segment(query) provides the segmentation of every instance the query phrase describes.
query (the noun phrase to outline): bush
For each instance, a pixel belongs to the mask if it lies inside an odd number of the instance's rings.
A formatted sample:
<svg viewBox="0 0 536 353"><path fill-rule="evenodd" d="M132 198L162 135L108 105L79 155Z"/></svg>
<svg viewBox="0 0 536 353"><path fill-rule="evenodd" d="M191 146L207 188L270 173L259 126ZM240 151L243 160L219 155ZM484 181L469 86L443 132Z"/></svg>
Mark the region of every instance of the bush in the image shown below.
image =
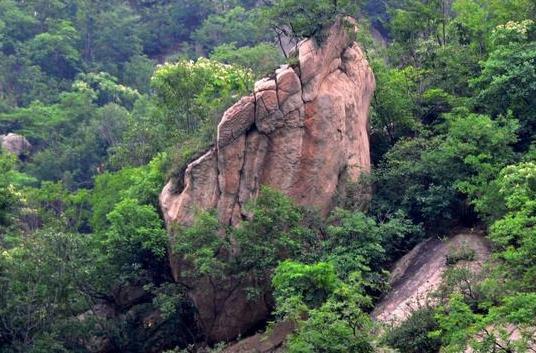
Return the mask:
<svg viewBox="0 0 536 353"><path fill-rule="evenodd" d="M446 264L450 266L454 265L461 261L472 261L476 259L476 254L475 250L470 247L466 244L463 244L458 248L449 249L449 253L446 256Z"/></svg>
<svg viewBox="0 0 536 353"><path fill-rule="evenodd" d="M434 309L425 307L414 311L410 317L399 325L388 330L384 337L384 342L391 347L395 348L404 353L431 353L438 352L441 345L441 341L438 337L431 338L428 334L433 331L438 329L438 324L434 317Z"/></svg>
<svg viewBox="0 0 536 353"><path fill-rule="evenodd" d="M345 352L362 353L370 353L374 351L372 344L373 339L370 334L371 324L371 318L362 310L371 304L370 298L363 294L363 282L360 273L353 273L346 282L331 280L332 284L338 286L321 306L316 308L310 308L296 296L292 297L293 304L298 304L300 309L305 309L297 323L298 328L295 334L289 338L287 349L288 353L341 353ZM326 279L333 277L329 272L329 266L321 263L308 268L320 267L328 271L322 276L324 280L319 282L323 287L326 283ZM276 289L280 285L275 281Z"/></svg>
<svg viewBox="0 0 536 353"><path fill-rule="evenodd" d="M293 309L291 308L286 308L285 304L295 302L295 300L288 300L293 297L296 297L310 308L315 308L323 304L326 300L340 284L340 280L337 277L334 266L328 263L322 262L310 265L289 261L285 261L278 266L274 274L272 281L275 290L274 295L278 304L278 310Z"/></svg>

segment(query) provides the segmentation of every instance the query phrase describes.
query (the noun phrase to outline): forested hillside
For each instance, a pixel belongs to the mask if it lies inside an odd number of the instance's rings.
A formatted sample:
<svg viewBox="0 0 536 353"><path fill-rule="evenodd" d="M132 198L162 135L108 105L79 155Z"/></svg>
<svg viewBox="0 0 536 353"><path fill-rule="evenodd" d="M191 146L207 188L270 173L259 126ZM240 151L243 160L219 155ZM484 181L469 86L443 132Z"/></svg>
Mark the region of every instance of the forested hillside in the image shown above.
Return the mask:
<svg viewBox="0 0 536 353"><path fill-rule="evenodd" d="M190 295L194 281L222 282L240 279L250 304L262 297L268 311L261 323L234 337L235 341L259 332L278 333L281 326L290 327L276 352L303 353L383 352L418 353L450 352L515 353L536 351L536 3L532 0L107 0L0 0L0 285L0 353L99 352L221 352L234 353L232 342L215 342L200 319L200 306ZM221 225L216 210L197 211L190 225L166 225L158 196L167 182L177 194L184 190L186 167L216 145L217 126L226 110L254 89L255 81L272 74L283 63L299 72L298 41L307 39L326 49L330 27L347 15L356 19L358 32L347 29L374 73L376 87L369 115L371 173L362 173L358 182L349 182L330 202L329 211L298 202L276 188L262 187L258 196L242 206L246 215L239 224ZM441 288L424 307L413 308L405 322L381 323L370 318L375 306L389 291L389 272L395 262L424 240L432 238L447 242L457 229L476 228L489 240L491 254L481 271L464 265L476 255L462 244L447 254ZM174 275L171 258L182 260L183 278ZM345 96L356 92L332 92Z"/></svg>

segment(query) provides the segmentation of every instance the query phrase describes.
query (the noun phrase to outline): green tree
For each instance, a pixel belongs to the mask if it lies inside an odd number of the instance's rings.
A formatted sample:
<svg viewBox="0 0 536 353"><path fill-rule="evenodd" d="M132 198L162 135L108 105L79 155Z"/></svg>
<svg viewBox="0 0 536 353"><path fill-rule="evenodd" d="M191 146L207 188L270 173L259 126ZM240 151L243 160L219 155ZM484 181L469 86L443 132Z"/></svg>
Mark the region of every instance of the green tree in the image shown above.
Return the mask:
<svg viewBox="0 0 536 353"><path fill-rule="evenodd" d="M373 352L372 337L370 336L371 322L369 317L363 310L371 305L370 298L363 294L363 286L359 273L353 273L345 283L337 277L334 267L327 263L319 263L312 265L308 265L287 261L280 264L275 273L273 281L278 312L286 318L296 321L297 330L289 339L286 347L288 351L293 353L336 352Z"/></svg>
<svg viewBox="0 0 536 353"><path fill-rule="evenodd" d="M142 43L138 31L139 29L138 18L131 8L124 4L116 4L112 6L103 7L106 11L99 12L97 16L92 20L91 26L92 32L90 46L90 59L89 63L94 67L107 72L115 76L120 76L122 64L127 62L133 57L141 54L142 48Z"/></svg>
<svg viewBox="0 0 536 353"><path fill-rule="evenodd" d="M388 329L384 337L386 344L402 352L409 353L438 353L441 346L441 340L437 337L430 337L430 333L438 329L438 323L434 317L435 311L431 308L420 308L413 312L410 317L398 325Z"/></svg>
<svg viewBox="0 0 536 353"><path fill-rule="evenodd" d="M320 307L333 293L340 285L340 281L333 265L325 262L321 262L309 265L287 260L279 264L275 271L272 279L272 283L275 289L274 293L277 303L277 310L280 315L284 316L288 316L293 319L298 319L303 312L302 311ZM299 307L293 307L298 303Z"/></svg>
<svg viewBox="0 0 536 353"><path fill-rule="evenodd" d="M29 42L28 47L29 55L33 61L41 67L48 74L61 78L72 79L80 69L81 59L80 54L77 48L79 39L79 35L72 23L65 21L60 21L51 25L49 31L38 34Z"/></svg>
<svg viewBox="0 0 536 353"><path fill-rule="evenodd" d="M400 208L418 224L422 222L428 231L440 232L445 230L452 220L464 217L464 212L469 212L461 192L465 193L478 209L479 198L488 197L492 200L495 191L493 181L500 170L514 159L513 145L516 141L517 121L508 117L493 121L488 115L468 114L463 111L446 116L446 121L443 125L444 133L427 140L423 138L401 140L387 153L384 161L377 173L378 182L389 187L377 190L373 204L377 212L389 214Z"/></svg>
<svg viewBox="0 0 536 353"><path fill-rule="evenodd" d="M269 3L265 10L265 15L269 22L269 24L274 30L280 39L284 36L292 37L300 39L303 38L316 37L321 39L327 26L333 24L337 16L344 16L346 15L355 16L357 12L358 8L355 1L345 0L334 1L332 0L326 0L307 2L296 0L276 0Z"/></svg>
<svg viewBox="0 0 536 353"><path fill-rule="evenodd" d="M155 69L155 62L146 56L138 55L133 57L125 64L122 77L122 81L126 83L126 87L130 87L137 90L143 94L148 94L150 91L150 80L153 74Z"/></svg>
<svg viewBox="0 0 536 353"><path fill-rule="evenodd" d="M4 0L0 2L0 19L3 24L2 36L3 40L2 45L0 49L7 54L14 54L19 42L22 42L31 38L37 31L37 21L34 16L19 7L16 1L10 0Z"/></svg>
<svg viewBox="0 0 536 353"><path fill-rule="evenodd" d="M10 250L0 252L0 310L0 341L8 352L63 352L78 348L76 343L70 347L64 340L65 326L80 327L79 335L83 336L80 324L71 317L88 309L88 296L81 290L90 280L88 276L95 262L89 257L87 239L78 235L57 233L53 231L43 231L23 240L22 244Z"/></svg>
<svg viewBox="0 0 536 353"><path fill-rule="evenodd" d="M5 152L1 148L0 153L0 225L0 230L4 231L9 226L13 223L13 219L14 213L17 207L18 201L14 187L12 184L11 176L14 169L16 157Z"/></svg>
<svg viewBox="0 0 536 353"><path fill-rule="evenodd" d="M174 64L168 64L158 67L151 81L151 85L156 92L156 97L159 105L165 112L166 125L175 127L175 131L184 131L188 133L192 133L204 127L210 131L209 136L211 136L223 110L231 104L235 96L248 92L252 85L252 74L247 70L219 63L208 59L200 58L196 62L186 61L180 61Z"/></svg>
<svg viewBox="0 0 536 353"><path fill-rule="evenodd" d="M247 46L237 48L235 43L230 44L223 44L215 48L210 55L210 59L227 64L236 65L252 70L255 74L256 78L260 78L272 72L283 60L280 49L269 43L261 43L251 47Z"/></svg>
<svg viewBox="0 0 536 353"><path fill-rule="evenodd" d="M136 200L143 205L150 205L154 207L158 205L158 197L161 187L164 182L163 167L165 160L165 155L157 155L147 166L124 168L116 172L107 172L100 175L95 178L95 184L91 194L91 201L93 213L91 219L91 226L96 233L101 233L106 231L110 224L109 220L107 216L114 208L118 203L127 198Z"/></svg>
<svg viewBox="0 0 536 353"><path fill-rule="evenodd" d="M528 20L521 22L511 22L497 27L493 34L494 48L487 60L482 63L482 74L471 81L472 85L478 90L475 100L477 108L495 116L504 115L511 111L521 124L521 144L524 149L528 147L536 131L536 110L534 106L536 91L536 46L535 40L536 26L533 20Z"/></svg>
<svg viewBox="0 0 536 353"><path fill-rule="evenodd" d="M372 137L374 146L373 151L374 156L382 156L383 152L390 148L394 143L402 137L414 134L419 128L420 123L416 116L416 109L418 85L418 79L422 74L421 70L409 66L402 69L391 69L382 61L373 61L373 66L377 85L373 101L371 118L372 126Z"/></svg>
<svg viewBox="0 0 536 353"><path fill-rule="evenodd" d="M122 263L140 263L148 261L144 257L148 251L158 258L162 258L166 255L167 239L167 234L163 226L163 223L154 207L147 205L141 205L137 200L126 198L115 205L112 211L106 215L110 225L105 234L104 243L112 254L113 260Z"/></svg>
<svg viewBox="0 0 536 353"><path fill-rule="evenodd" d="M265 27L262 23L262 17L255 11L249 11L242 7L238 6L221 14L214 14L209 16L196 31L192 34L192 38L204 48L207 52L220 45L226 43L233 43L240 47L247 46L251 46L267 38L267 31Z"/></svg>
<svg viewBox="0 0 536 353"><path fill-rule="evenodd" d="M509 276L520 289L535 291L536 272L534 254L536 247L536 234L533 226L536 219L536 206L535 202L536 190L536 164L532 162L509 166L502 170L497 181L499 192L504 199L506 210L504 216L493 223L490 229L490 237L499 248L498 256L508 264Z"/></svg>

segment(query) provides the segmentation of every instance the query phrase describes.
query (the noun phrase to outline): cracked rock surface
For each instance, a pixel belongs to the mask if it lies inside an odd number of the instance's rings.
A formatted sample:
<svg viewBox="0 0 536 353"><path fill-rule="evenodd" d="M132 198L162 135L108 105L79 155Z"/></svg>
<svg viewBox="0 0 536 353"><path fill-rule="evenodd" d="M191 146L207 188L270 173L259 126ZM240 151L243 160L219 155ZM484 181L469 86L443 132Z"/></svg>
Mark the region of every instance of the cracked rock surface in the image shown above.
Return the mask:
<svg viewBox="0 0 536 353"><path fill-rule="evenodd" d="M160 204L167 224L191 225L197 210L216 209L221 224L236 225L247 216L243 211L243 204L258 194L261 185L267 185L290 196L299 204L317 208L325 215L329 212L337 191L346 180L357 181L359 174L370 172L370 159L368 129L368 110L375 87L374 77L361 49L350 36L348 27L340 21L329 30L328 35L320 45L315 39L308 39L299 43L295 54L297 65L283 65L270 77L258 81L252 94L242 98L225 112L218 126L216 145L204 155L188 165L184 178L184 189L176 192L172 181L167 184L160 195ZM233 338L266 318L270 311L264 302L252 306L241 294L224 296L229 303L218 303L219 310L204 308L205 299L212 296L207 289L196 288L191 295L198 308L200 319L211 323L212 331L206 334L215 340ZM173 275L177 281L180 277L180 260L172 254L170 259Z"/></svg>

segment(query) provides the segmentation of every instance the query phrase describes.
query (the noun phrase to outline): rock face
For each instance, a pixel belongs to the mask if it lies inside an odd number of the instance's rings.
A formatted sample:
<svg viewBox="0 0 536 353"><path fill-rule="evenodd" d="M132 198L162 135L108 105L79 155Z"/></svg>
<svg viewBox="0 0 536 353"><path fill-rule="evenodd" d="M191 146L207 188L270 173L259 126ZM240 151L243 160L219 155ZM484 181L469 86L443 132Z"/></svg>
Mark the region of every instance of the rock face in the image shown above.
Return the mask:
<svg viewBox="0 0 536 353"><path fill-rule="evenodd" d="M446 241L435 238L431 238L419 244L396 263L392 271L390 280L391 290L376 306L371 316L376 320L387 323L396 324L401 322L408 318L412 312L419 308L433 303L431 295L441 285L443 274L447 268L447 257L450 253L464 249L468 251L474 251L474 260L466 261L463 265L475 273L479 272L484 262L489 258L491 251L491 245L482 232L468 229L462 229Z"/></svg>
<svg viewBox="0 0 536 353"><path fill-rule="evenodd" d="M264 334L259 333L250 337L249 337L227 347L222 353L281 353L285 352L284 345L288 336L296 329L296 325L288 321L283 321L275 324L273 328Z"/></svg>
<svg viewBox="0 0 536 353"><path fill-rule="evenodd" d="M368 127L368 109L375 87L374 77L361 49L351 38L350 33L356 30L355 26L341 20L332 27L322 45L311 39L300 42L295 53L296 65L283 65L270 77L257 81L253 94L242 98L225 112L219 125L215 147L187 166L184 179L184 189L176 194L173 182L168 182L159 197L166 224L190 225L198 210L215 209L222 224L236 225L244 218L243 205L258 194L261 185L267 185L292 197L298 204L315 207L326 215L332 206L335 194L347 180L356 181L360 175L370 171ZM247 303L244 293L217 296L204 287L194 289L190 294L198 309L200 318L218 330L207 332L209 340L231 339L265 319L270 311L266 303ZM171 254L171 268L176 281L181 279L180 260ZM202 303L219 302L217 313Z"/></svg>
<svg viewBox="0 0 536 353"><path fill-rule="evenodd" d="M13 133L9 133L6 135L0 135L0 143L1 147L14 154L18 157L21 157L30 153L32 147L26 138L20 135Z"/></svg>

